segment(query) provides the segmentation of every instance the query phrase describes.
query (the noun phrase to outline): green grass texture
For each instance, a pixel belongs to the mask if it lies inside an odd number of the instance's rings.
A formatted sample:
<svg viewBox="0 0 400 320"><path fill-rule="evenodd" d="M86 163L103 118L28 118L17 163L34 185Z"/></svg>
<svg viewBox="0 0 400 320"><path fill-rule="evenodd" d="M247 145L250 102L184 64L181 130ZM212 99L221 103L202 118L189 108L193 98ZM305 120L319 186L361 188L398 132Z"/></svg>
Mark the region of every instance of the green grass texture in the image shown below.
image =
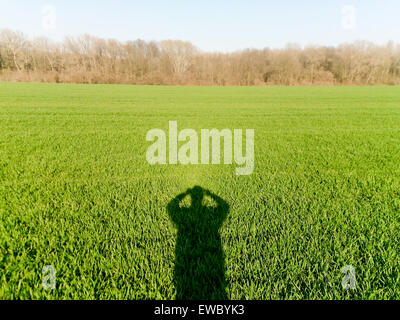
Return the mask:
<svg viewBox="0 0 400 320"><path fill-rule="evenodd" d="M0 299L236 299L400 299L400 87L192 87L0 83ZM178 129L255 129L255 166L252 176L235 175L236 165L148 165L145 152L151 143L146 141L146 133L155 127L168 131L168 121L178 121ZM42 267L52 264L56 272L56 288L50 291L42 287ZM356 288L347 290L342 287L342 268L348 265L355 267ZM178 204L188 198L189 205Z"/></svg>

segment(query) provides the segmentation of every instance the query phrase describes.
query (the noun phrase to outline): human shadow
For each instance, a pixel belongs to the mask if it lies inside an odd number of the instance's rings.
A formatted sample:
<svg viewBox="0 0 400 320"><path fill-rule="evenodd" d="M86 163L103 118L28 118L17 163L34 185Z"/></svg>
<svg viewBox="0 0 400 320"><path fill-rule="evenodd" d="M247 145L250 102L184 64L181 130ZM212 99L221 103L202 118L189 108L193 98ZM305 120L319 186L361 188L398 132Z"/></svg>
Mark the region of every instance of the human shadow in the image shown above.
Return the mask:
<svg viewBox="0 0 400 320"><path fill-rule="evenodd" d="M169 203L167 208L171 219L178 229L178 233L176 242L175 257L174 282L176 288L178 300L227 300L226 289L227 285L225 277L225 257L223 252L219 230L227 216L229 210L229 206L223 199L200 187L197 186L179 195ZM191 201L190 206L183 206L185 198L189 196ZM208 197L214 204L214 206L209 206L204 203Z"/></svg>

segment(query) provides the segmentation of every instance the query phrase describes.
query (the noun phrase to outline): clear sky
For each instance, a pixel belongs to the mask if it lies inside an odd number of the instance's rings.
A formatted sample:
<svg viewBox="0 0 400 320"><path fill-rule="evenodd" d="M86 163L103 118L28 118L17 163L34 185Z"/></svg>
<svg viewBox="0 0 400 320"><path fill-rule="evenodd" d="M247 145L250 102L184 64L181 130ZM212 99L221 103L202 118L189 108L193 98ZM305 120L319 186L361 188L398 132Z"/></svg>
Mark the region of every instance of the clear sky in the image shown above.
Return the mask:
<svg viewBox="0 0 400 320"><path fill-rule="evenodd" d="M400 43L400 0L216 0L50 0L0 0L0 29L5 28L22 31L31 37L46 36L55 40L61 40L67 35L78 35L86 33L103 38L114 38L122 41L139 39L150 40L181 39L190 41L201 49L209 51L230 51L246 48L275 48L284 47L287 43L331 45L357 40L368 40L382 45L390 40Z"/></svg>

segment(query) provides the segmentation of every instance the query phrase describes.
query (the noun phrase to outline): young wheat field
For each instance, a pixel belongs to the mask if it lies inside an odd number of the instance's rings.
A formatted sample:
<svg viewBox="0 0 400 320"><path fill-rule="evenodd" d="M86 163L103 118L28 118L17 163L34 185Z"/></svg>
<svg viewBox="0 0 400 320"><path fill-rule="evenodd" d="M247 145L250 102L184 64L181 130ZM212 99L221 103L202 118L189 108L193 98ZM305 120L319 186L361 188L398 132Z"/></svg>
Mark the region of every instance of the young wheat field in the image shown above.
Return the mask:
<svg viewBox="0 0 400 320"><path fill-rule="evenodd" d="M244 299L400 299L400 87L190 87L0 83L0 299L178 299L183 298ZM237 165L150 165L146 160L146 151L152 143L145 140L147 132L157 127L168 133L168 121L177 121L178 129L255 129L254 173L238 177L235 172ZM189 219L176 217L173 200L186 191L194 197L204 192L223 206L223 211L208 211L207 215L185 211ZM55 289L44 289L42 269L51 265L56 273ZM355 288L345 290L342 283L346 274L341 271L346 266L353 266L356 281Z"/></svg>

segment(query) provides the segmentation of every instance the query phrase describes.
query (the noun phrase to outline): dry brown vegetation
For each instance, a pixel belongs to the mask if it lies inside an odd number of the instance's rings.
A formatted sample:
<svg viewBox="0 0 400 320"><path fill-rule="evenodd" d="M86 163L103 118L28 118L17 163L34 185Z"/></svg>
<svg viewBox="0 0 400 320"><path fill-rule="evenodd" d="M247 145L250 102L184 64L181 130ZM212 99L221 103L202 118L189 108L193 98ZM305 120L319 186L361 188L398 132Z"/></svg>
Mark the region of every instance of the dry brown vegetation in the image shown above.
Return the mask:
<svg viewBox="0 0 400 320"><path fill-rule="evenodd" d="M384 46L363 41L334 47L312 46L303 48L296 45L289 45L283 49L250 49L229 53L214 53L202 52L189 42L170 40L158 42L148 42L141 40L122 42L111 39L102 39L86 35L74 38L68 37L62 42L55 43L45 38L30 39L22 33L3 29L0 33L0 81L25 81L83 83L167 84L186 85L263 85L267 84L286 85L323 85L348 84L363 85L386 84L395 85L400 84L400 46L391 42Z"/></svg>

